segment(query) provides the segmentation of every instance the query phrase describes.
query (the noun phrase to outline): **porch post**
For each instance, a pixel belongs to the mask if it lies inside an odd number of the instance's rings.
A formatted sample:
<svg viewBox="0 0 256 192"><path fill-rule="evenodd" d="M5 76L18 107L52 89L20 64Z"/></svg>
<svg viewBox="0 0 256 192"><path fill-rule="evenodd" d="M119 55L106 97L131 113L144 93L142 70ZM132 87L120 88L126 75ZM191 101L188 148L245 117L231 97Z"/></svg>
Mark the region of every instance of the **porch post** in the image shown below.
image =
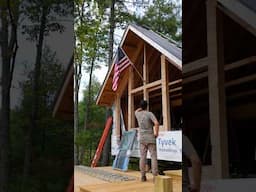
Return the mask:
<svg viewBox="0 0 256 192"><path fill-rule="evenodd" d="M224 178L228 177L229 173L228 166L228 157L227 136L226 113L226 100L225 96L224 75L223 37L222 22L222 15L217 14L217 0L208 0L206 5L207 7L207 34L208 56L208 75L209 97L209 108L210 130L211 138L212 152L211 156L214 175L215 178Z"/></svg>
<svg viewBox="0 0 256 192"><path fill-rule="evenodd" d="M170 107L168 83L168 64L166 63L166 59L165 55L161 55L161 70L162 88L162 104L163 122L163 126L165 131L170 130L171 130L171 122L170 111Z"/></svg>
<svg viewBox="0 0 256 192"><path fill-rule="evenodd" d="M143 86L144 86L143 89L143 94L144 100L150 101L149 100L149 96L148 91L145 86L148 82L148 69L147 56L146 43L144 43L144 56L143 71L143 81L144 79ZM149 109L149 105L147 108Z"/></svg>
<svg viewBox="0 0 256 192"><path fill-rule="evenodd" d="M118 139L120 140L120 127L121 129L120 124L121 126L120 121L120 106L121 108L120 103L120 94L118 93L116 94L115 103L115 123L114 121L115 129L115 133Z"/></svg>
<svg viewBox="0 0 256 192"><path fill-rule="evenodd" d="M133 67L129 67L129 71L128 88L128 130L130 130L130 129L135 127L134 116L134 96L131 92L133 88L133 80L134 76L133 72Z"/></svg>

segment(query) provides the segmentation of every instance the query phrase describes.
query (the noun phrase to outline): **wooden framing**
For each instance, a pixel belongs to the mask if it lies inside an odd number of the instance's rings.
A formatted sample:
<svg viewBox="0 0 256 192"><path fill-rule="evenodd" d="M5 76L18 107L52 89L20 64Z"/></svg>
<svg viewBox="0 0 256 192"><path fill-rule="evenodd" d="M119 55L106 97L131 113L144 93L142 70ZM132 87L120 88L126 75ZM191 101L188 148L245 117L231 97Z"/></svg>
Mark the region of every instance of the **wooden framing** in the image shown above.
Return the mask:
<svg viewBox="0 0 256 192"><path fill-rule="evenodd" d="M161 68L162 86L162 108L163 120L163 124L164 130L171 130L171 126L170 109L169 93L168 86L168 65L166 61L165 55L161 55Z"/></svg>
<svg viewBox="0 0 256 192"><path fill-rule="evenodd" d="M167 50L163 47L162 47L158 44L150 39L150 38L143 34L143 33L132 26L131 26L128 28L139 36L143 38L144 41L148 43L153 47L163 54L167 57L169 58L167 59L179 69L181 70L182 68L182 64L181 60L177 58L173 55ZM122 40L121 45L123 42Z"/></svg>
<svg viewBox="0 0 256 192"><path fill-rule="evenodd" d="M250 75L245 77L240 78L227 82L225 86L228 87L239 84L254 80L256 79L256 74L252 74L254 75Z"/></svg>
<svg viewBox="0 0 256 192"><path fill-rule="evenodd" d="M149 92L159 89L163 88L162 87L162 80L157 80L159 81L156 81L146 85L147 88ZM182 83L182 79L179 79L168 83L168 85L169 87L175 85L176 86L178 85L176 84ZM176 90L176 87L175 89L171 89L169 88L169 92L172 92ZM138 92L141 90L136 91L138 90L134 90L132 92L134 91L134 93ZM181 86L180 89L181 91Z"/></svg>
<svg viewBox="0 0 256 192"><path fill-rule="evenodd" d="M129 72L128 89L128 129L132 129L135 125L134 119L134 95L138 93L143 91L143 98L147 100L149 99L149 92L157 89L161 89L162 100L163 118L163 124L164 130L171 130L170 106L169 95L169 93L179 91L181 91L181 87L174 88L169 90L169 86L177 84L182 82L181 78L177 80L172 82L169 82L168 73L168 62L167 64L165 55L161 55L161 80L153 81L155 82L148 83L148 64L146 53L146 45L144 45L144 50L143 77L144 81L142 86L133 89L134 84L133 80L135 72L133 68L130 68Z"/></svg>
<svg viewBox="0 0 256 192"><path fill-rule="evenodd" d="M160 102L151 106L156 108L156 115L163 116L163 124L164 130L171 130L170 107L171 103L169 93L174 93L172 101L173 105L177 106L181 104L177 97L178 95L180 97L182 79L174 80L173 82L169 82L169 77L170 71L168 71L169 65L171 65L177 69L172 72L176 72L175 78L178 74L181 79L181 49L171 43L166 39L150 30L136 25L129 25L126 30L122 39L120 45L133 64L127 69L121 73L119 81L118 89L115 91L112 90L112 80L114 72L114 61L111 67L107 74L102 87L99 93L96 104L101 105L105 104L109 106L115 104L115 112L114 110L115 117L114 121L115 129L114 133L118 138L120 135L120 129L121 121L120 116L122 99L125 98L124 104L128 96L128 102L125 114L126 121L128 130L135 128L135 107L138 103L135 103L135 96L137 101L137 95L142 94L145 100L149 101L150 92L159 88L159 94L157 101L162 98L162 107ZM151 79L150 73L153 72L151 75L155 75ZM137 67L139 67L140 72L138 72ZM142 79L137 79L140 75ZM161 107L163 111L158 111ZM138 75L135 73L142 73ZM143 61L142 58L142 53L143 55ZM150 107L150 102L148 107Z"/></svg>
<svg viewBox="0 0 256 192"><path fill-rule="evenodd" d="M199 73L195 75L191 76L188 77L183 79L183 83L190 83L190 82L199 80L208 76L208 71L200 73Z"/></svg>
<svg viewBox="0 0 256 192"><path fill-rule="evenodd" d="M143 86L141 86L137 88L131 90L131 93L134 94L138 92L145 90L143 89L148 89L161 85L162 81L163 80L158 80L151 83L147 84L146 84Z"/></svg>
<svg viewBox="0 0 256 192"><path fill-rule="evenodd" d="M183 75L184 74L198 70L203 69L201 68L206 68L208 67L207 63L208 59L209 58L205 57L203 58L202 58L198 60L188 63L187 64L183 66L182 71Z"/></svg>
<svg viewBox="0 0 256 192"><path fill-rule="evenodd" d="M120 119L121 105L121 97L119 93L116 94L115 105L115 112L114 110L115 115L114 124L116 128L115 127L115 132L116 136L120 139L120 129L121 123Z"/></svg>
<svg viewBox="0 0 256 192"><path fill-rule="evenodd" d="M149 78L148 74L149 76L148 69L147 55L146 53L147 49L146 51L146 43L144 43L144 49L143 56L144 60L143 67L143 81L144 79L143 86L143 96L144 100L148 100L147 101L149 100L149 96L148 91L145 86L146 86L147 82L148 83ZM148 105L147 110L149 107Z"/></svg>
<svg viewBox="0 0 256 192"><path fill-rule="evenodd" d="M228 161L227 136L226 113L225 93L224 80L224 68L223 43L222 16L221 14L217 14L217 1L215 0L207 1L206 5L207 11L207 33L208 55L208 71L209 101L210 128L212 151L212 169L215 178L223 178L228 177L229 173Z"/></svg>
<svg viewBox="0 0 256 192"><path fill-rule="evenodd" d="M183 90L182 89L182 87L176 87L178 88L170 89L169 90L169 96L170 94L170 93L174 93L175 92ZM172 94L171 97L172 98L179 96L182 96L181 93L177 93L179 94ZM160 96L163 94L161 93L157 93L153 95L150 95L153 97Z"/></svg>
<svg viewBox="0 0 256 192"><path fill-rule="evenodd" d="M207 0L205 5L188 2L184 5L185 9L184 14L184 29L192 29L196 20L201 19L195 30L187 31L183 33L186 40L196 37L190 42L185 43L183 55L185 56L186 62L182 69L183 75L183 83L185 91L182 94L188 110L183 122L189 122L186 130L193 143L195 142L198 151L203 160L203 174L202 178L209 179L217 179L231 177L235 173L243 172L243 167L244 161L239 161L244 158L248 160L248 162L252 162L252 156L244 157L245 151L249 152L253 148L244 149L243 144L253 142L249 136L253 132L243 129L244 125L239 122L255 122L255 116L254 109L255 101L254 99L256 91L253 84L256 79L255 71L256 57L253 47L255 43L256 27L256 19L255 8L249 6L252 1L245 1L235 0L232 3L228 0ZM248 170L251 175L255 173L252 166L248 164ZM193 114L194 110L198 112L198 116ZM236 170L232 169L235 164ZM193 5L193 10L189 8ZM199 30L203 34L198 34ZM194 48L198 45L198 49ZM198 103L194 103L195 99ZM197 142L202 138L202 141Z"/></svg>
<svg viewBox="0 0 256 192"><path fill-rule="evenodd" d="M130 130L130 129L135 127L134 116L134 96L131 91L132 91L133 87L134 79L133 80L134 76L133 71L134 73L134 71L132 67L129 68L129 72L128 89L128 130Z"/></svg>
<svg viewBox="0 0 256 192"><path fill-rule="evenodd" d="M120 79L120 84L118 86L117 92L119 95L123 95L122 94L128 83L129 77L129 71L130 70L126 69L128 71L123 72L125 73L121 80ZM114 93L113 96L115 96Z"/></svg>
<svg viewBox="0 0 256 192"><path fill-rule="evenodd" d="M253 62L256 62L256 56L250 56L252 57L248 57L244 59L237 61L227 65L225 65L225 71L226 71L236 68L249 64Z"/></svg>
<svg viewBox="0 0 256 192"><path fill-rule="evenodd" d="M251 10L245 6L240 2L237 0L233 0L231 4L230 1L231 0L217 0L224 6L218 6L224 13L228 15L232 18L242 26L252 33L254 36L256 33L256 14Z"/></svg>
<svg viewBox="0 0 256 192"><path fill-rule="evenodd" d="M256 75L254 74L252 75L248 75L250 76L243 77L227 82L224 83L225 88L226 88L240 84L255 80L256 80ZM201 89L200 91L194 92L186 95L186 97L191 97L200 95L208 93L208 89ZM184 82L187 83L187 82L188 81ZM242 93L241 95L243 95Z"/></svg>
<svg viewBox="0 0 256 192"><path fill-rule="evenodd" d="M238 61L228 64L224 66L224 70L225 72L242 66L250 64L254 62L256 62L256 56L250 56L252 57L248 57L244 59L242 59ZM204 71L206 72L199 73L195 75L187 77L186 76L183 80L183 83L189 83L193 81L199 80L208 76L208 71ZM231 86L231 83L227 82L228 86L229 86L229 83ZM189 71L192 71L192 69L189 69ZM198 62L201 63L201 62L202 61ZM205 61L206 63L208 62L206 61ZM194 63L193 61L192 63ZM236 84L235 82L234 84Z"/></svg>

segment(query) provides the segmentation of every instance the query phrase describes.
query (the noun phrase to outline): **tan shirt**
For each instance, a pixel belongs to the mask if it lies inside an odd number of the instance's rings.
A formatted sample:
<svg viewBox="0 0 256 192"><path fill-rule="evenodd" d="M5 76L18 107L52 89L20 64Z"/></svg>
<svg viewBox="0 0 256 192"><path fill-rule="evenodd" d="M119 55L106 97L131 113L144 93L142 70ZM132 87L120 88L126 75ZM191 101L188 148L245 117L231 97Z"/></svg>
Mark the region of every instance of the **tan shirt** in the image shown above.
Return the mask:
<svg viewBox="0 0 256 192"><path fill-rule="evenodd" d="M148 111L143 110L141 111L136 111L135 114L136 117L139 125L139 142L142 143L156 143L156 139L154 135L154 131L153 128L154 124L153 122L157 120L154 114L153 113Z"/></svg>

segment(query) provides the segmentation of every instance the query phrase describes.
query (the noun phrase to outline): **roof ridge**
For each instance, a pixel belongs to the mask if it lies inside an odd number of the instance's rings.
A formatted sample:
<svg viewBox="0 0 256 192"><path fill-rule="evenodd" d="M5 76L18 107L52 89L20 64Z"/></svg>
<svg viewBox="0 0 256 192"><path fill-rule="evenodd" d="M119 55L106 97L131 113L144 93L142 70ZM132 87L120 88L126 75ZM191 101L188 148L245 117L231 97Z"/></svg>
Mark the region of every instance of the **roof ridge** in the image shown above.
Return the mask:
<svg viewBox="0 0 256 192"><path fill-rule="evenodd" d="M139 25L135 23L132 23L132 25L135 25L139 27L146 28L144 29L149 30L157 34L161 37L165 39L179 48L181 48L181 47L180 43L176 41L171 38L168 37L162 33L161 32L152 30L153 29L149 26L144 24L143 25Z"/></svg>

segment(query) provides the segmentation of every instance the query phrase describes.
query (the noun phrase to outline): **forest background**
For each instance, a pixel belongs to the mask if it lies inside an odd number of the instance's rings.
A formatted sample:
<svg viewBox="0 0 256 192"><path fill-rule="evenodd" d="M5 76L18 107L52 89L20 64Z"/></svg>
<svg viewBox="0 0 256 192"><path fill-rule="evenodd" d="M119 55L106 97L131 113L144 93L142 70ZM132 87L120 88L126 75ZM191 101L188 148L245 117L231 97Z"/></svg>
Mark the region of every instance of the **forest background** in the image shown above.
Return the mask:
<svg viewBox="0 0 256 192"><path fill-rule="evenodd" d="M110 115L110 110L95 105L95 100L102 82L95 71L99 69L108 68L112 62L113 56L125 28L130 23L135 23L139 25L148 26L154 31L161 33L170 39L175 40L179 44L181 40L181 2L173 0L84 0L43 0L1 0L0 5L0 17L1 79L0 83L1 99L0 108L0 192L15 192L64 191L67 187L73 172L74 160L76 164L89 165L91 161L104 127L105 118ZM74 64L75 89L74 122L53 118L52 113L56 98L64 79L69 64ZM100 165L111 165L110 144L110 138L106 143ZM83 96L79 100L79 91Z"/></svg>

